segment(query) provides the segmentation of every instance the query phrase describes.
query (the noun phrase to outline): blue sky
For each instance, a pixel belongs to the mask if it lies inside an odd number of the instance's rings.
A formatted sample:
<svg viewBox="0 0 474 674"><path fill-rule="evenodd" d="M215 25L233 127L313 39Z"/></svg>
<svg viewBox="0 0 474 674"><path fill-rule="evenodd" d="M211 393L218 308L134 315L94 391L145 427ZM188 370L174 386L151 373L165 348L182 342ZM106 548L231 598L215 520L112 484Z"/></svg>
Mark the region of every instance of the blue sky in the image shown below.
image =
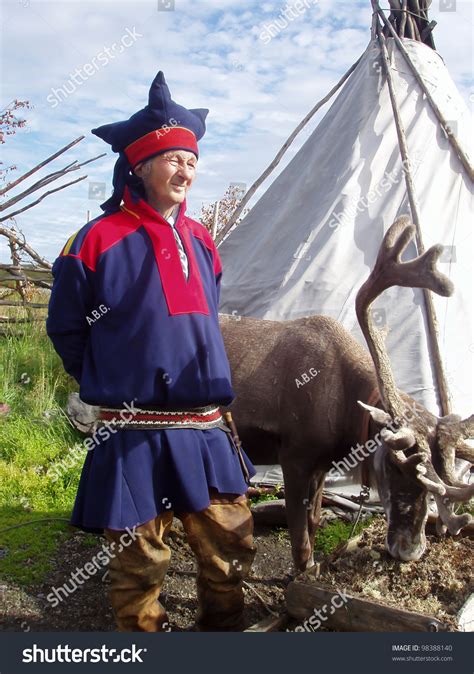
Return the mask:
<svg viewBox="0 0 474 674"><path fill-rule="evenodd" d="M297 11L297 1L211 0L152 0L141 2L116 0L45 2L38 0L2 0L0 20L1 39L1 109L15 98L28 100L35 107L24 114L29 127L10 137L2 148L4 164L16 164L20 174L78 136L85 135L86 139L51 165L55 170L76 159L83 161L105 151L107 156L71 175L69 179L88 174L86 180L51 197L16 219L31 245L52 261L70 234L80 228L87 220L100 214L102 184L109 195L115 156L104 142L90 134L91 127L127 118L146 103L149 86L158 69L165 73L174 100L187 106L209 108L207 136L202 140L198 175L188 198L188 212L197 217L202 206L219 198L231 182L250 184L264 170L295 126L319 99L323 97L366 47L370 37L371 10L369 0L307 0L303 10ZM433 0L430 16L439 22L435 30L436 45L468 106L473 106L472 56L473 6L472 0ZM283 7L292 7L294 18L272 39L263 36L266 27L280 17ZM285 166L327 110L327 105L293 144L279 170ZM6 248L0 241L0 260L7 260Z"/></svg>

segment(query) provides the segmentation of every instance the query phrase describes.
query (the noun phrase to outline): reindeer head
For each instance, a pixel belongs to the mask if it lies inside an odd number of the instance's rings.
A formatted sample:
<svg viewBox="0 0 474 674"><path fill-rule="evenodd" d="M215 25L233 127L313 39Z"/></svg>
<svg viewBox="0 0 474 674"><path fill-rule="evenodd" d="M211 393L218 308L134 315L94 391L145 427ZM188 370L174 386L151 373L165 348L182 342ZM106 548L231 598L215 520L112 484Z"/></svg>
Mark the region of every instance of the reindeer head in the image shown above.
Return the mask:
<svg viewBox="0 0 474 674"><path fill-rule="evenodd" d="M469 514L457 515L453 512L455 502L466 501L474 496L474 486L462 482L456 474L456 458L474 463L474 450L468 440L474 435L474 415L464 421L456 415L437 418L397 389L382 335L374 326L370 314L370 304L386 289L395 285L426 288L444 296L450 296L454 290L450 280L436 269L436 262L442 251L442 246L434 246L417 258L403 264L399 258L416 231L407 216L401 216L390 228L384 238L373 271L359 291L356 301L357 316L373 359L384 410L359 403L369 412L380 433L383 444L373 459L379 490L388 521L387 548L392 556L406 561L420 559L426 547L425 526L428 512L427 497L431 493L436 501L438 512L437 532L455 535L473 520Z"/></svg>

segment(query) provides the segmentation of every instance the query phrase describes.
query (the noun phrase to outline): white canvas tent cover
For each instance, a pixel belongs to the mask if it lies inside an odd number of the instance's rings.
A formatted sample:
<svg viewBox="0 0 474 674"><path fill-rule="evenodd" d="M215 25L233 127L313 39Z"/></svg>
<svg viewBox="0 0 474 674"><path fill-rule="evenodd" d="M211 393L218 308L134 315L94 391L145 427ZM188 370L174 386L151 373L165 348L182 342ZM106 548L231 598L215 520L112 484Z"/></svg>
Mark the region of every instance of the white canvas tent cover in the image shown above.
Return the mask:
<svg viewBox="0 0 474 674"><path fill-rule="evenodd" d="M225 313L275 320L289 320L319 313L336 318L365 346L355 315L355 295L373 266L384 233L399 215L410 212L395 124L387 83L383 78L378 43L374 40L317 128L244 219L230 233L219 248L224 270L220 311ZM387 39L392 75L406 135L416 196L419 202L422 237L426 249L437 242L447 247L438 266L454 282L455 292L450 298L434 297L439 333L439 344L454 413L466 416L473 412L472 359L474 350L472 286L472 228L473 220L472 183L393 39ZM374 304L374 321L380 326L387 325L386 341L397 384L434 413L440 413L434 372L431 361L423 295L420 289L390 288ZM403 44L472 165L472 119L439 54L419 41L404 39ZM416 251L414 242L408 247L404 259L414 258ZM331 363L314 363L314 367L330 367Z"/></svg>

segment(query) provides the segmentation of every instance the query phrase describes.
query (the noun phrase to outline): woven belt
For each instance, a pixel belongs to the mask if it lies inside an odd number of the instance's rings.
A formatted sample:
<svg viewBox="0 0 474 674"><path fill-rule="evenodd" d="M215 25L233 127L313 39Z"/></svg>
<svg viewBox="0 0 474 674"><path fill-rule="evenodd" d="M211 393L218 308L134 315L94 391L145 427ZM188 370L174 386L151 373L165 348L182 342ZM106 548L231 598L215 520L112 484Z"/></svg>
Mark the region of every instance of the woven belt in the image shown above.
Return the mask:
<svg viewBox="0 0 474 674"><path fill-rule="evenodd" d="M209 406L184 410L160 410L135 408L134 413L125 412L122 408L101 407L99 411L98 424L126 429L151 430L166 429L189 428L198 429L221 428L226 431L230 431L223 418L219 406Z"/></svg>

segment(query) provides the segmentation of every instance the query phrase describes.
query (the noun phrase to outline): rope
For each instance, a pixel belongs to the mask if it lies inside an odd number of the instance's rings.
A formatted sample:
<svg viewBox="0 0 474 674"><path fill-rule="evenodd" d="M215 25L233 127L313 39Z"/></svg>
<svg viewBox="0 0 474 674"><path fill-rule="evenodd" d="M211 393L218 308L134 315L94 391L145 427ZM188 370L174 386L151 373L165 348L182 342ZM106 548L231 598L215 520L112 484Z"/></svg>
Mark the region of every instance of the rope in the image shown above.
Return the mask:
<svg viewBox="0 0 474 674"><path fill-rule="evenodd" d="M70 525L70 520L63 518L48 518L44 519L40 519L26 522L8 527L4 529L0 530L0 535L11 530L38 523L42 523L56 521L66 522Z"/></svg>

